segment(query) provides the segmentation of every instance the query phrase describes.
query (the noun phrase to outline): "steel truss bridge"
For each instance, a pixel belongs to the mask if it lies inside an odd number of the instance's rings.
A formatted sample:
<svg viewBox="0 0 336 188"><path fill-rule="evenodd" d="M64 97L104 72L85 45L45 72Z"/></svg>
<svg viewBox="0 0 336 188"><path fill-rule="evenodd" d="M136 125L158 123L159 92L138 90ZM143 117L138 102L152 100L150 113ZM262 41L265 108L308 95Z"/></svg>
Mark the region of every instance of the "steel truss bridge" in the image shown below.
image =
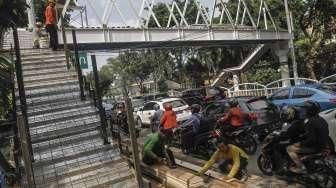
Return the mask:
<svg viewBox="0 0 336 188"><path fill-rule="evenodd" d="M228 5L228 0L214 0L208 1L204 0L184 1L183 6L178 6L177 1L162 2L166 7L166 12L169 16L167 23L160 23L158 17L153 9L156 2L155 0L130 0L126 1L116 0L76 0L78 7L84 7L94 16L90 18L100 28L84 27L82 23L76 30L77 40L80 43L116 43L159 42L192 41L207 41L209 45L213 45L210 41L218 42L239 43L273 43L279 41L287 41L291 39L291 35L287 30L281 29L276 25L267 3L263 0L255 0L260 4L259 9L252 12L258 12L257 16L252 16L251 11L245 0L234 0L229 3L235 3L236 8L235 12L229 10ZM186 20L186 14L193 7L197 7L197 15L192 22ZM104 8L103 12L98 10L95 4L104 2ZM67 42L71 44L72 40L71 32L67 30ZM62 13L66 13L70 0L66 0ZM135 25L127 25L129 19L133 20ZM150 20L154 23L155 27L150 27ZM125 10L125 4L129 6ZM205 6L206 1L209 7Z"/></svg>

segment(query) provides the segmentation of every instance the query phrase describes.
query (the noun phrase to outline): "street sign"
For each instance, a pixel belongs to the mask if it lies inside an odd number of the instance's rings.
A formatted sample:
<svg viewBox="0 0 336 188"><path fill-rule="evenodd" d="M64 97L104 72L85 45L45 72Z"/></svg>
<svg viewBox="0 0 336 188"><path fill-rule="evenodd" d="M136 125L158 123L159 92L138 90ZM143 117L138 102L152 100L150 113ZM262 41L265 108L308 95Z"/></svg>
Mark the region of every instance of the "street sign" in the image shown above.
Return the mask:
<svg viewBox="0 0 336 188"><path fill-rule="evenodd" d="M83 69L88 69L88 65L87 54L86 52L79 52L78 54L79 58L80 68ZM73 61L75 61L75 55L73 52L72 57Z"/></svg>
<svg viewBox="0 0 336 188"><path fill-rule="evenodd" d="M87 54L86 52L83 52L79 53L79 60L81 69L88 69L88 65Z"/></svg>

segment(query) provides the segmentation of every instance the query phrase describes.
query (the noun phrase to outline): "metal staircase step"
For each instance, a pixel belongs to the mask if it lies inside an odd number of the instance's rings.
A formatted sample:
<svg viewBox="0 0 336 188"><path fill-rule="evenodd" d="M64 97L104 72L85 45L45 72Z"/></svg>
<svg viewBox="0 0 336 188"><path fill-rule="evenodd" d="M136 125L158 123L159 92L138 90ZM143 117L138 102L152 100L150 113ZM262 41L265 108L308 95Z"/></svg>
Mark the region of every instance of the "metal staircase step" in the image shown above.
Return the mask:
<svg viewBox="0 0 336 188"><path fill-rule="evenodd" d="M25 89L26 91L30 90L46 88L47 87L51 88L52 87L56 87L68 85L72 85L77 84L78 86L78 80L70 79L65 79L63 80L55 80L47 82L42 82L39 84L35 84L25 85ZM16 87L17 89L17 86Z"/></svg>
<svg viewBox="0 0 336 188"><path fill-rule="evenodd" d="M23 67L28 66L37 66L46 65L61 64L65 64L66 66L65 59L63 58L57 58L59 57L48 60L50 59L33 60L30 60L22 61L22 65Z"/></svg>
<svg viewBox="0 0 336 188"><path fill-rule="evenodd" d="M37 82L47 82L62 79L67 78L72 79L76 79L77 77L77 73L73 72L68 72L64 73L52 74L47 75L43 75L28 77L24 77L24 84L26 85L33 84Z"/></svg>
<svg viewBox="0 0 336 188"><path fill-rule="evenodd" d="M64 73L69 71L64 67L60 67L62 68L46 69L47 70L30 71L24 71L23 74L24 79L25 77L29 77L41 75L47 75L51 74Z"/></svg>
<svg viewBox="0 0 336 188"><path fill-rule="evenodd" d="M91 107L86 107L78 109L71 109L66 111L62 111L53 113L30 117L28 118L29 126L31 127L35 127L47 124L65 121L65 120L69 120L88 116L97 115L98 113L96 108L89 106Z"/></svg>
<svg viewBox="0 0 336 188"><path fill-rule="evenodd" d="M39 153L49 149L50 148L55 148L64 147L71 144L76 143L82 142L85 140L89 140L101 138L101 135L99 131L94 129L88 129L87 131L82 133L78 132L77 134L66 137L54 138L52 138L49 140L42 141L38 143L33 143L32 145L34 154L35 153ZM95 127L96 129L100 127Z"/></svg>
<svg viewBox="0 0 336 188"><path fill-rule="evenodd" d="M75 84L71 85L67 85L55 87L47 87L31 90L26 90L25 95L26 93L26 98L29 98L46 96L58 94L69 93L79 91L79 86ZM16 96L19 97L19 93L20 92L16 91Z"/></svg>
<svg viewBox="0 0 336 188"><path fill-rule="evenodd" d="M44 70L48 70L60 68L66 68L66 65L65 61L60 62L62 61L56 60L58 61L54 61L54 63L48 64L29 65L26 65L22 66L23 74L25 74L27 72L37 71Z"/></svg>
<svg viewBox="0 0 336 188"><path fill-rule="evenodd" d="M26 99L27 105L31 107L33 106L45 104L59 101L63 101L67 100L78 99L80 98L80 92L75 91L75 92L68 93L64 93L49 95L38 97L28 98ZM19 100L18 101L19 103Z"/></svg>
<svg viewBox="0 0 336 188"><path fill-rule="evenodd" d="M86 133L90 131L92 131L97 130L100 125L100 121L96 122L85 124L81 126L77 125L77 126L68 127L63 129L59 129L52 131L44 132L36 134L31 134L31 139L32 143L37 143L55 139L63 138L67 137L71 137L77 134Z"/></svg>
<svg viewBox="0 0 336 188"><path fill-rule="evenodd" d="M20 50L21 54L22 57L29 56L33 56L45 54L51 54L60 53L64 53L64 51L54 51L48 48L41 48L37 49L22 49Z"/></svg>
<svg viewBox="0 0 336 188"><path fill-rule="evenodd" d="M35 153L34 152L34 157L35 163L34 161L33 166L34 168L43 166L48 165L56 164L56 163L69 161L75 159L82 157L86 157L104 150L116 149L118 145L103 145L103 141L100 137L95 139L89 140L84 140L81 142L76 143L72 143L66 146L62 146L54 148L48 148L48 149L41 152Z"/></svg>
<svg viewBox="0 0 336 188"><path fill-rule="evenodd" d="M65 120L57 122L53 122L41 125L41 126L34 127L30 127L30 133L32 136L37 134L41 134L58 130L80 126L81 126L93 123L100 122L100 118L98 114L94 115L82 117L74 118L73 119Z"/></svg>
<svg viewBox="0 0 336 188"><path fill-rule="evenodd" d="M55 52L57 53L51 53L35 55L25 55L21 57L22 63L25 64L29 64L30 62L34 62L38 61L48 63L48 61L55 59L61 59L65 60L65 55L64 51L63 53Z"/></svg>
<svg viewBox="0 0 336 188"><path fill-rule="evenodd" d="M54 103L50 103L36 106L33 107L35 108L28 108L28 116L33 116L60 111L79 108L90 106L91 106L94 104L90 101L81 101L77 99L74 100L58 101Z"/></svg>
<svg viewBox="0 0 336 188"><path fill-rule="evenodd" d="M69 187L74 187L83 188L88 187L85 180L88 180L88 178L95 174L99 177L99 182L104 183L103 178L106 177L105 179L112 181L118 173L119 169L121 170L126 169L130 170L125 160L120 157L116 152L112 150L106 151L100 151L100 152L86 157L82 157L72 161L57 163L53 165L49 165L41 167L35 168L34 172L36 179L37 187L50 187L53 185L56 187L68 187L67 184L70 184ZM106 176L104 172L108 171L114 175L112 176ZM81 178L84 182L78 182ZM108 185L111 186L112 184ZM118 177L121 178L121 176Z"/></svg>

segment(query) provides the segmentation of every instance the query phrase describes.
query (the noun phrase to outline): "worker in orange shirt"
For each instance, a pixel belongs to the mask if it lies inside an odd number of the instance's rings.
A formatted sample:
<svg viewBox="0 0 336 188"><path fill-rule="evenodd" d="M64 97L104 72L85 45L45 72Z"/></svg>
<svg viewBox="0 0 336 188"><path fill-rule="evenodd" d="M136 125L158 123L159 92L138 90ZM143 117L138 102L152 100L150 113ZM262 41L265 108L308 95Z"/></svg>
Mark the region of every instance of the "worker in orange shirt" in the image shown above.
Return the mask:
<svg viewBox="0 0 336 188"><path fill-rule="evenodd" d="M45 23L46 29L49 34L50 38L50 49L51 47L53 51L57 50L58 43L57 28L56 22L57 18L56 17L56 13L55 4L56 4L55 0L48 0L48 5L45 11Z"/></svg>
<svg viewBox="0 0 336 188"><path fill-rule="evenodd" d="M176 128L177 124L177 120L176 113L173 111L172 106L170 103L164 105L165 112L163 114L160 122L162 127L160 128L161 132L167 136L170 141L169 137L170 139L173 135L173 130Z"/></svg>

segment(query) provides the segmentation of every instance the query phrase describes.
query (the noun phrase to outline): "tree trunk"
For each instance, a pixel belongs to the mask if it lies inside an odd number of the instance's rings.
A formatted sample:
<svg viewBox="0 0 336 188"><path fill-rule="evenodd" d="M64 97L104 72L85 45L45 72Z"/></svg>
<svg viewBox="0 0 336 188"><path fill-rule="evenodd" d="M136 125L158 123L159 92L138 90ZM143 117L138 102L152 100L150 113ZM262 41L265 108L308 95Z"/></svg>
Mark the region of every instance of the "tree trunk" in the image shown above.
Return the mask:
<svg viewBox="0 0 336 188"><path fill-rule="evenodd" d="M308 63L306 65L307 70L311 79L317 80L316 73L315 75L314 68L314 59L311 59L311 57L308 61Z"/></svg>

